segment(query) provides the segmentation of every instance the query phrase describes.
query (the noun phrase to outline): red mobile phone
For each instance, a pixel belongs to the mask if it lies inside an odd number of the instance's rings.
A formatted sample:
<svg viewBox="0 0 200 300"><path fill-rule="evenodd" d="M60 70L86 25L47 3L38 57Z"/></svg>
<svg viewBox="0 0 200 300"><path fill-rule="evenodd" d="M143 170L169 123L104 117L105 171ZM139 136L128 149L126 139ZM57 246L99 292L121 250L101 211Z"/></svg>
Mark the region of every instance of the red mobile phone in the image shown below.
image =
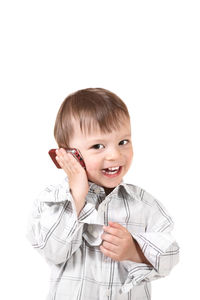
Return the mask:
<svg viewBox="0 0 200 300"><path fill-rule="evenodd" d="M70 149L65 149L66 151L71 153L79 162L84 169L86 169L86 167L82 156L79 150L75 148L68 148ZM55 157L56 157L56 150L58 149L50 149L52 150L48 150L50 151L48 152L50 156L57 168L61 168Z"/></svg>

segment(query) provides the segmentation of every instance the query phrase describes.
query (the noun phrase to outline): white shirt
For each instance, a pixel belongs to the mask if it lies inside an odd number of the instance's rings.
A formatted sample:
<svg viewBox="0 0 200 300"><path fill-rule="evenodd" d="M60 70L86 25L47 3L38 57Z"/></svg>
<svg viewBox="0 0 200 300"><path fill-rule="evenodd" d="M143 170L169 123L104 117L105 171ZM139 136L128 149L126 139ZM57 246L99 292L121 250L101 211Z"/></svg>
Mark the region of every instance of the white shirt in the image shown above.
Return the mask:
<svg viewBox="0 0 200 300"><path fill-rule="evenodd" d="M61 184L47 186L38 196L34 203L29 222L27 236L33 247L43 255L51 268L50 290L46 300L123 300L130 300L137 299L144 300L151 299L151 288L150 281L168 275L172 268L179 262L179 247L172 235L173 221L161 203L140 187L122 182L107 197L103 188L89 181L89 190L84 207L78 217L66 177ZM123 261L117 262L106 256L101 252L99 247L102 241L100 237L103 232L102 225L108 225L108 221L118 222L127 229L137 241L146 257L152 266L142 263L137 263L130 261Z"/></svg>

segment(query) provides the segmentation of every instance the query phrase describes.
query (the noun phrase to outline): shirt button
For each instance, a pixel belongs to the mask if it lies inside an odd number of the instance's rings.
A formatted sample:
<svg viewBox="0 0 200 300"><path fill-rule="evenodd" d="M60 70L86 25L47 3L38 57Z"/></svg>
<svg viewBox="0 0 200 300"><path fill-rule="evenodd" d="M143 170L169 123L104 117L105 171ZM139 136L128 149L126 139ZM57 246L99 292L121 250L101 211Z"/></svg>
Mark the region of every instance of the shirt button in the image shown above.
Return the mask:
<svg viewBox="0 0 200 300"><path fill-rule="evenodd" d="M106 296L110 296L111 294L111 289L108 288L106 292Z"/></svg>
<svg viewBox="0 0 200 300"><path fill-rule="evenodd" d="M99 234L98 232L94 230L93 232L93 236L96 238L98 238Z"/></svg>
<svg viewBox="0 0 200 300"><path fill-rule="evenodd" d="M97 195L98 194L100 193L100 188L96 187L94 191Z"/></svg>

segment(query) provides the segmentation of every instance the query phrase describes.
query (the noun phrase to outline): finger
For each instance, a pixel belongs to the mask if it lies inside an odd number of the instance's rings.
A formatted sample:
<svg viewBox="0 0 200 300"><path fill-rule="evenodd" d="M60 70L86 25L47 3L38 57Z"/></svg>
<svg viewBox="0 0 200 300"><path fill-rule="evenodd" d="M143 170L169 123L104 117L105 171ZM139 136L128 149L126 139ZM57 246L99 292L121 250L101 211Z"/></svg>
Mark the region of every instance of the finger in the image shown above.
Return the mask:
<svg viewBox="0 0 200 300"><path fill-rule="evenodd" d="M56 154L60 157L68 157L69 151L68 153L65 149L61 148L56 150Z"/></svg>
<svg viewBox="0 0 200 300"><path fill-rule="evenodd" d="M74 169L74 161L71 161L71 157L69 156L72 156L68 153L67 152L65 156L63 156L65 155L60 153L62 152L58 152L57 157L56 155L56 159L63 170L67 171L68 174L68 172L72 173L77 172ZM76 165L75 168L77 167Z"/></svg>
<svg viewBox="0 0 200 300"><path fill-rule="evenodd" d="M127 229L125 227L118 223L109 221L110 222L108 222L111 227L116 228L125 232L127 232Z"/></svg>
<svg viewBox="0 0 200 300"><path fill-rule="evenodd" d="M103 226L104 231L119 238L123 238L124 233L121 229L117 229L113 227L109 226Z"/></svg>
<svg viewBox="0 0 200 300"><path fill-rule="evenodd" d="M56 150L56 154L59 156L63 156L66 152L63 148L60 148Z"/></svg>
<svg viewBox="0 0 200 300"><path fill-rule="evenodd" d="M111 251L105 248L101 245L100 248L101 252L106 256L109 257L114 260L118 261L118 255Z"/></svg>
<svg viewBox="0 0 200 300"><path fill-rule="evenodd" d="M106 241L103 241L102 246L106 249L115 253L117 253L118 247L115 245Z"/></svg>
<svg viewBox="0 0 200 300"><path fill-rule="evenodd" d="M61 151L56 151L56 159L61 162L64 163L65 157Z"/></svg>
<svg viewBox="0 0 200 300"><path fill-rule="evenodd" d="M58 156L64 159L65 158L69 157L68 154L70 153L66 152L67 151L62 148L61 148L56 151L57 155Z"/></svg>
<svg viewBox="0 0 200 300"><path fill-rule="evenodd" d="M57 156L55 157L57 161L61 168L63 167L63 163L61 159L59 159L61 158Z"/></svg>
<svg viewBox="0 0 200 300"><path fill-rule="evenodd" d="M60 160L63 164L65 168L66 168L70 171L73 172L73 171L77 171L77 167L79 170L80 168L78 161L73 156L71 153L66 152L66 150L62 149L61 148L58 152L58 156ZM75 170L74 169L75 167Z"/></svg>
<svg viewBox="0 0 200 300"><path fill-rule="evenodd" d="M117 246L120 244L120 240L117 236L109 234L102 234L101 237L102 240L105 241L106 241L113 244Z"/></svg>
<svg viewBox="0 0 200 300"><path fill-rule="evenodd" d="M64 159L63 154L60 150L56 150L56 160L57 160L63 163L63 157Z"/></svg>
<svg viewBox="0 0 200 300"><path fill-rule="evenodd" d="M83 168L76 157L74 157L72 153L66 153L66 160L69 165L70 163L70 167L73 172L76 173L80 171L82 172L83 170Z"/></svg>

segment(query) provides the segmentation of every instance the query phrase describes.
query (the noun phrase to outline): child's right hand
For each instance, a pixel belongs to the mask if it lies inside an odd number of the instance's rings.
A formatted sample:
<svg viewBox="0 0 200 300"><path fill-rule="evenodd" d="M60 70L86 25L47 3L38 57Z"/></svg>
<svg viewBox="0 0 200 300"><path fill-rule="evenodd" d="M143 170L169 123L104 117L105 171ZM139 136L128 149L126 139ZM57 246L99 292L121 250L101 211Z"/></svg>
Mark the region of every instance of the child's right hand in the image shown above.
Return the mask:
<svg viewBox="0 0 200 300"><path fill-rule="evenodd" d="M65 149L61 148L57 150L56 151L56 160L67 175L69 182L69 184L73 198L75 202L77 213L78 216L85 203L85 198L88 192L89 188L88 180L87 175L85 170L71 153L67 152L66 151Z"/></svg>

